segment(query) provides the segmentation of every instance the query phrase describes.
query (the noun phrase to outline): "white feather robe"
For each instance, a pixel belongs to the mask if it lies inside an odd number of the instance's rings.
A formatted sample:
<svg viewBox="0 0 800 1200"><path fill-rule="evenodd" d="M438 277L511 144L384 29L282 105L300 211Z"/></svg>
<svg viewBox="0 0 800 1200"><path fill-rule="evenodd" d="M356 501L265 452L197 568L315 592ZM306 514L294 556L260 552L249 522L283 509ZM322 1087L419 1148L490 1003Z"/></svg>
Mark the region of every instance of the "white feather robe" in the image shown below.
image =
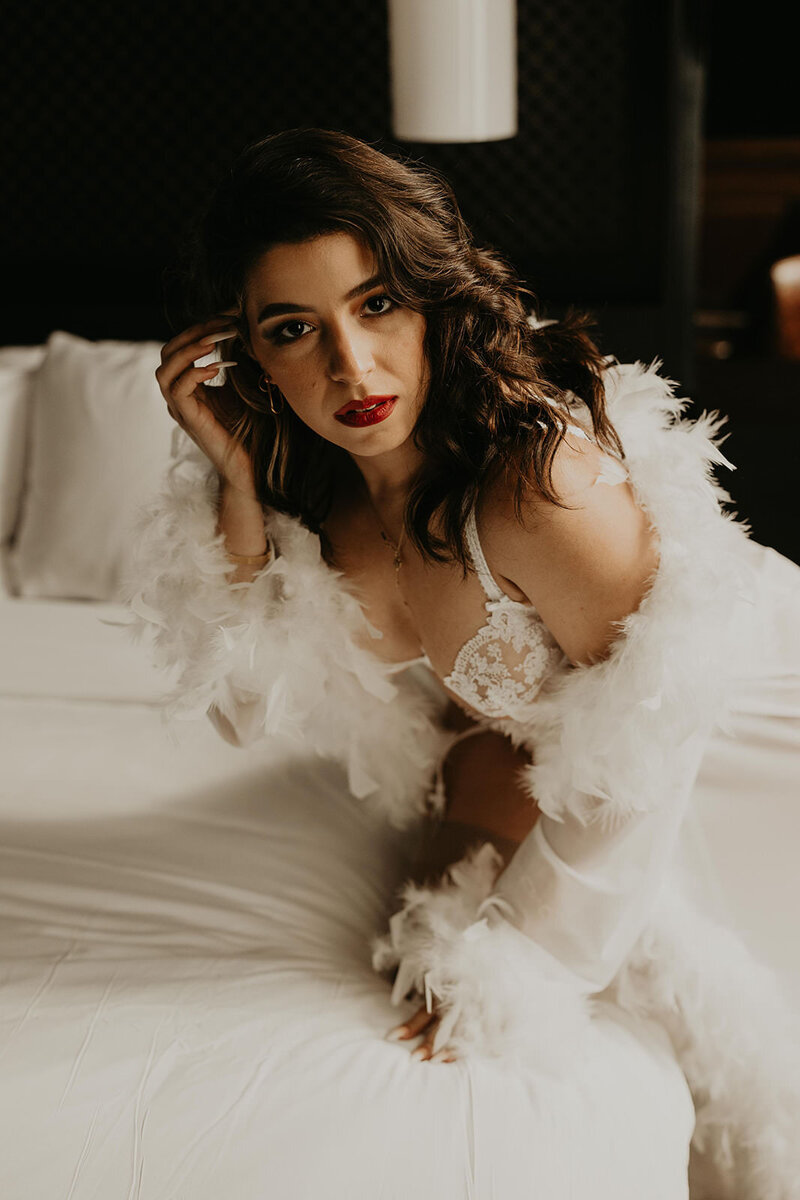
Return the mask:
<svg viewBox="0 0 800 1200"><path fill-rule="evenodd" d="M727 463L714 440L723 421L712 414L691 422L656 367L614 364L605 373L608 413L622 440L630 480L660 539L660 563L644 602L622 623L606 660L591 666L560 666L544 681L531 719L485 721L532 754L522 779L543 814L506 866L490 842L473 849L434 886L404 885L388 932L373 939L373 966L380 971L395 969L394 1002L415 991L442 1015L435 1046L513 1058L518 1067L551 1070L577 1052L597 995L664 1023L692 1091L698 1116L693 1145L717 1166L719 1196L780 1200L800 1196L800 1058L795 1020L772 974L754 961L739 939L689 907L670 873L670 859L708 735L726 717L734 608L753 586L746 550L747 531L720 507L729 498L712 476L712 466ZM323 562L318 538L293 518L265 508L265 531L277 553L250 583L233 585L217 521L217 475L186 437L161 495L140 514L135 568L124 586L135 637L152 630L156 663L177 672L175 687L165 700L165 717L210 715L222 734L243 744L263 735L286 736L345 765L351 791L399 827L411 825L442 802L432 775L456 736L441 727L442 704L365 648L374 631L346 577Z"/></svg>

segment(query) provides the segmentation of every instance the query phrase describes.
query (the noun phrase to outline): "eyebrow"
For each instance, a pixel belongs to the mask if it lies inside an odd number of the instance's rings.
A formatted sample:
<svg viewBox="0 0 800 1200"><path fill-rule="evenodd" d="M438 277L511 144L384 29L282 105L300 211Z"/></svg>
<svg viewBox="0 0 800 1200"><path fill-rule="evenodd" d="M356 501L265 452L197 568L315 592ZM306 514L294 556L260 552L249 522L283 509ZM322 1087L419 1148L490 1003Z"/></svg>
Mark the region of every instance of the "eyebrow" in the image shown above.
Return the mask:
<svg viewBox="0 0 800 1200"><path fill-rule="evenodd" d="M280 314L296 312L306 312L313 309L313 305L300 305L280 302L265 305L260 311L256 323L260 326L266 319ZM352 288L344 297L344 301L349 301L365 293L382 282L382 276L378 274L373 276Z"/></svg>

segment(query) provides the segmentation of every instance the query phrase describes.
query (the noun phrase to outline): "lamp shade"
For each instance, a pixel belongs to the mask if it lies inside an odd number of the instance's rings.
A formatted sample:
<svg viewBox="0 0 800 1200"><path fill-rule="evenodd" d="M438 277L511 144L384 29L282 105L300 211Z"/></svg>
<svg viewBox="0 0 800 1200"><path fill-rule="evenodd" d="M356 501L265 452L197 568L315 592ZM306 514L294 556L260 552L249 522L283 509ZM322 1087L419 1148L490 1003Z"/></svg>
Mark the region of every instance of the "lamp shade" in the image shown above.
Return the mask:
<svg viewBox="0 0 800 1200"><path fill-rule="evenodd" d="M514 137L517 126L516 0L388 0L393 134L400 139L423 142L482 142Z"/></svg>
<svg viewBox="0 0 800 1200"><path fill-rule="evenodd" d="M794 255L774 262L770 268L778 342L778 349L781 357L800 360L800 255Z"/></svg>

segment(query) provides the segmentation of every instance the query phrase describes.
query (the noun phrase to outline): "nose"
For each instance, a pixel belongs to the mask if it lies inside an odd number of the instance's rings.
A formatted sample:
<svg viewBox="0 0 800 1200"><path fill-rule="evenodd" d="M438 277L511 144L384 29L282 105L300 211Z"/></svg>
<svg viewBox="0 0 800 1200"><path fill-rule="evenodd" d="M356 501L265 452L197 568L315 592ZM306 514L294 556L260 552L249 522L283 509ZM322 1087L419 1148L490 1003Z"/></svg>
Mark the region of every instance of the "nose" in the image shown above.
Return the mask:
<svg viewBox="0 0 800 1200"><path fill-rule="evenodd" d="M358 383L373 370L374 361L369 342L369 336L364 330L355 330L348 327L341 327L331 331L329 338L329 355L328 374L332 381L347 383Z"/></svg>

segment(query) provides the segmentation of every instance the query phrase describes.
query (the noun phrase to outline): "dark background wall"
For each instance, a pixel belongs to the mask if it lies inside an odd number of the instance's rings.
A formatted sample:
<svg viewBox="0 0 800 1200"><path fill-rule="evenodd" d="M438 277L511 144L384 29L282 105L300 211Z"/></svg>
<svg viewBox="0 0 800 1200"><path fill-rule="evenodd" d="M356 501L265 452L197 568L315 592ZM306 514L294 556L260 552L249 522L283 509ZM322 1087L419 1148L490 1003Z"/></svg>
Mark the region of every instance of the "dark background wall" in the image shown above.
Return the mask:
<svg viewBox="0 0 800 1200"><path fill-rule="evenodd" d="M695 301L695 366L692 394L696 407L716 408L729 415L729 436L723 450L738 468L724 479L739 512L750 522L754 536L800 562L800 508L797 497L797 448L800 443L800 359L786 357L779 352L777 319L769 269L777 259L800 254L800 103L797 86L797 43L790 26L790 11L777 0L766 0L755 9L714 1L707 29L703 151L698 202L698 250Z"/></svg>
<svg viewBox="0 0 800 1200"><path fill-rule="evenodd" d="M5 9L3 193L0 203L3 343L41 342L57 327L91 338L165 339L174 332L175 291L171 271L187 216L242 146L279 128L314 124L346 130L385 149L429 162L449 177L478 239L502 249L553 317L571 302L596 313L602 349L623 359L659 357L698 407L719 408L732 416L728 452L740 469L724 480L757 536L800 560L799 523L793 487L799 415L797 365L776 358L767 269L776 256L800 252L800 133L794 87L794 47L779 0L740 13L720 0L518 0L519 132L517 138L479 145L398 145L391 139L386 6L383 0L226 0L225 4L171 0L166 4L67 0Z"/></svg>
<svg viewBox="0 0 800 1200"><path fill-rule="evenodd" d="M501 142L455 146L394 144L391 140L386 5L380 0L265 0L214 5L178 0L162 5L69 0L8 10L4 23L5 45L13 47L4 83L15 115L6 127L6 151L16 187L5 196L2 229L6 285L5 340L35 341L58 325L87 336L161 337L171 332L161 310L165 275L188 210L244 144L280 128L308 124L344 129L383 148L422 158L446 172L479 239L507 252L527 282L553 311L571 301L596 307L611 349L622 356L662 354L676 371L681 350L666 320L677 186L670 169L675 153L669 100L674 61L671 29L679 6L671 0L520 0L518 8L520 101L519 137Z"/></svg>

